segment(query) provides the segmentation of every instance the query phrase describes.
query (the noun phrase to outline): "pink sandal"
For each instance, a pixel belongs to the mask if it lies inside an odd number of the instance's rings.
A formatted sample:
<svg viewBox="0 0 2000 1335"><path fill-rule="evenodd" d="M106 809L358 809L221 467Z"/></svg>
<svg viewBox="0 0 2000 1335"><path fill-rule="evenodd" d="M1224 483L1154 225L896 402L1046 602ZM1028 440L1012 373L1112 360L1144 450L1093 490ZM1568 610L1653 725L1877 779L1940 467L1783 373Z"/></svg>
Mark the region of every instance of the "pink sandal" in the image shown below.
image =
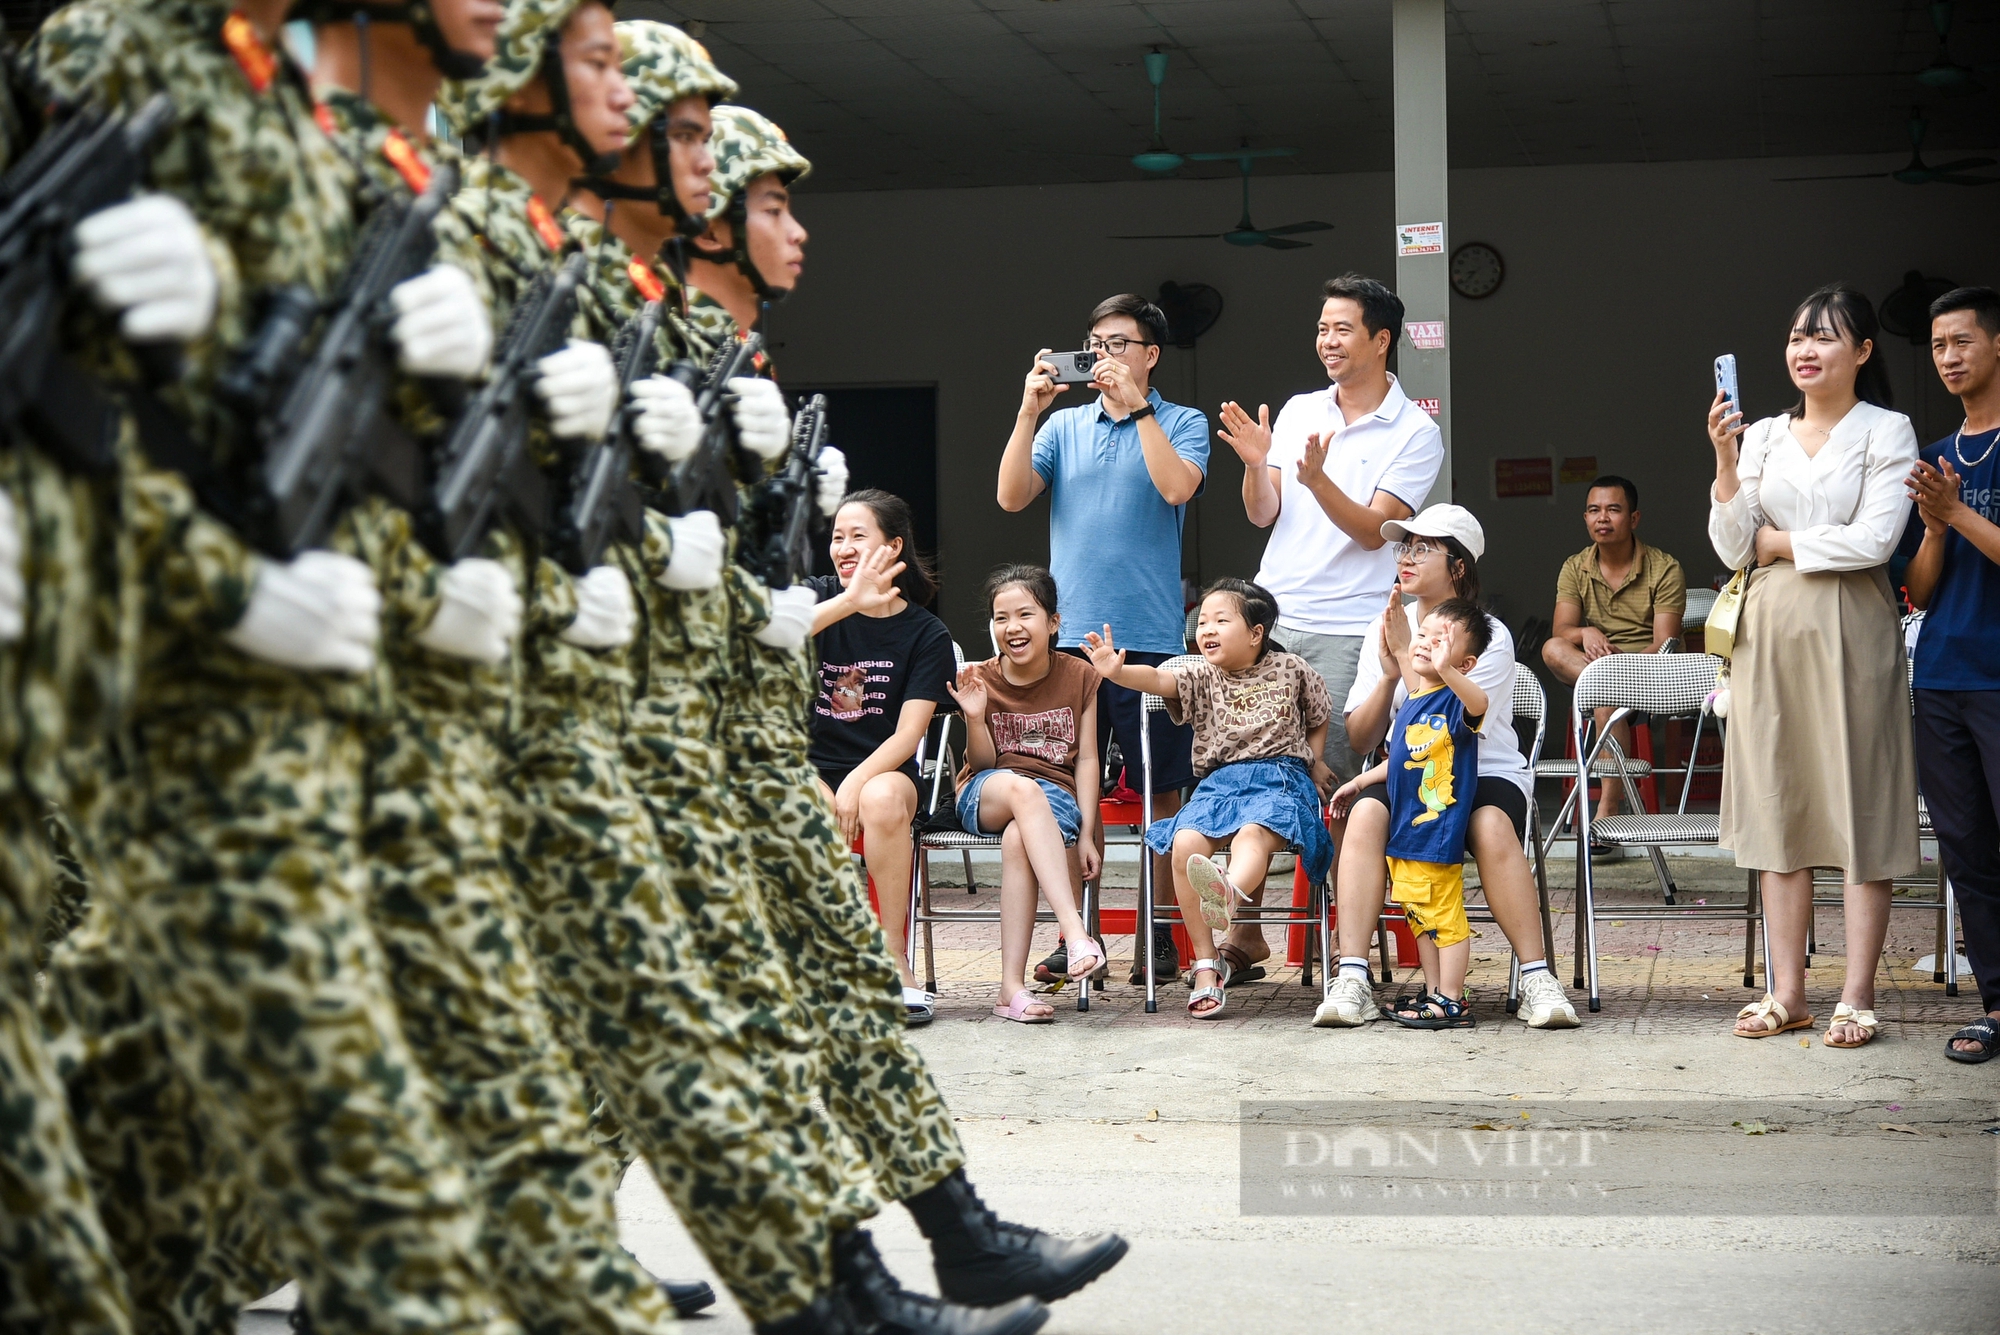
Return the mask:
<svg viewBox="0 0 2000 1335"><path fill-rule="evenodd" d="M1024 1024L1047 1024L1053 1022L1054 1009L1023 987L1007 1006L992 1006L992 1013L995 1017ZM1040 1008L1036 1013L1030 1013L1030 1007Z"/></svg>
<svg viewBox="0 0 2000 1335"><path fill-rule="evenodd" d="M1066 976L1072 980L1086 979L1104 965L1106 958L1105 951L1100 943L1086 936L1078 941L1065 940L1069 964Z"/></svg>

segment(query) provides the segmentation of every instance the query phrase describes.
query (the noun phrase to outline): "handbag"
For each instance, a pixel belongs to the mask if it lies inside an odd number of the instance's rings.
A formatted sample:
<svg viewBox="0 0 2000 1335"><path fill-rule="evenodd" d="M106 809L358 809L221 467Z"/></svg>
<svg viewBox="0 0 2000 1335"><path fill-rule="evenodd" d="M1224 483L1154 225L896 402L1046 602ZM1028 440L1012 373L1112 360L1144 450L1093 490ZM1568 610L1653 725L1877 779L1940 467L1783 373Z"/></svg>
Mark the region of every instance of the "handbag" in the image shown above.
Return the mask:
<svg viewBox="0 0 2000 1335"><path fill-rule="evenodd" d="M1728 661L1732 656L1740 619L1749 570L1746 568L1735 572L1727 584L1719 593L1705 621L1704 651Z"/></svg>

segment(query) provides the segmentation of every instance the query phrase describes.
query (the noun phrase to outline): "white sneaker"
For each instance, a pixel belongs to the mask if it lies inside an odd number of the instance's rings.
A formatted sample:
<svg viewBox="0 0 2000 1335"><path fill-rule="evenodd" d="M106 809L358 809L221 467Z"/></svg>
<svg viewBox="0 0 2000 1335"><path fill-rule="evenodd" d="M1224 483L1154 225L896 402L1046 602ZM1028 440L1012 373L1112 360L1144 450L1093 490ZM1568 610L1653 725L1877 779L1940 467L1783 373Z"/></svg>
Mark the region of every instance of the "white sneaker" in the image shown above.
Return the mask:
<svg viewBox="0 0 2000 1335"><path fill-rule="evenodd" d="M1550 971L1545 969L1523 975L1517 1015L1526 1026L1532 1028L1574 1028L1579 1026L1579 1019L1561 984Z"/></svg>
<svg viewBox="0 0 2000 1335"><path fill-rule="evenodd" d="M1322 1002L1315 1012L1313 1023L1317 1027L1357 1027L1380 1017L1381 1013L1367 981L1348 972L1337 972L1334 980L1327 988Z"/></svg>

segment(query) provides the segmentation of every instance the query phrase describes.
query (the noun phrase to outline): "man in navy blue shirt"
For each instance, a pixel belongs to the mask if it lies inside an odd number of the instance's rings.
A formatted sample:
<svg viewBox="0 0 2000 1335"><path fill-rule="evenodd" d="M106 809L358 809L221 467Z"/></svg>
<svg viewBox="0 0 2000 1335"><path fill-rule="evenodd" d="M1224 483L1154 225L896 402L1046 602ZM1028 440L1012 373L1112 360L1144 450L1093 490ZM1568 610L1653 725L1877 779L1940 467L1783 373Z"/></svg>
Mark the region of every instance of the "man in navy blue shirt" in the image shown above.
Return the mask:
<svg viewBox="0 0 2000 1335"><path fill-rule="evenodd" d="M1068 387L1054 383L1055 366L1038 353L1000 466L997 497L1003 509L1019 512L1046 490L1051 499L1050 567L1059 588L1062 648L1082 655L1082 636L1110 624L1132 663L1155 666L1185 651L1185 609L1181 579L1181 542L1186 506L1203 488L1209 452L1209 422L1200 410L1168 403L1149 384L1168 330L1159 307L1134 293L1101 301L1091 314L1086 348L1099 354L1091 384L1098 399L1054 413L1037 430L1037 419ZM1192 783L1191 730L1156 713L1151 719L1151 752L1155 818L1173 814L1180 807L1180 790ZM1101 684L1098 707L1100 752L1115 737L1134 785L1141 781L1140 694L1107 681ZM1155 972L1173 976L1179 967L1169 928L1154 933ZM1172 904L1172 877L1165 858L1158 858L1154 875L1158 902ZM1066 970L1066 955L1060 950L1037 968L1037 978L1051 980ZM1132 982L1143 982L1142 960L1135 946Z"/></svg>
<svg viewBox="0 0 2000 1335"><path fill-rule="evenodd" d="M1987 1016L1961 1030L1947 1043L1947 1056L1961 1062L1984 1062L2000 1051L2000 521L2000 294L1989 287L1957 288L1936 300L1930 309L1933 361L1948 390L1960 399L1966 417L1960 429L1924 450L1908 482L1917 509L1901 548L1910 557L1905 580L1912 603L1927 612L1913 656L1916 757L1920 782L1960 910L1967 953Z"/></svg>

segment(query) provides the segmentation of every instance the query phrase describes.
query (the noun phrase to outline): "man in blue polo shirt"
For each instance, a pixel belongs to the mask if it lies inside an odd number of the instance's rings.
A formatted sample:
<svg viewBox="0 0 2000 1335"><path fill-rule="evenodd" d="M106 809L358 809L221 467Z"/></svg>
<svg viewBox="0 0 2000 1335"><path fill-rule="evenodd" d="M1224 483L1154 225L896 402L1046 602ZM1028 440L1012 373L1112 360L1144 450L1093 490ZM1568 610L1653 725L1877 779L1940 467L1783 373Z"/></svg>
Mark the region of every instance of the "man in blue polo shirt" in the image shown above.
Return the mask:
<svg viewBox="0 0 2000 1335"><path fill-rule="evenodd" d="M1167 403L1149 384L1168 331L1163 313L1140 295L1124 294L1102 301L1091 313L1086 347L1099 355L1092 384L1098 400L1054 413L1036 430L1037 419L1069 386L1054 384L1055 367L1039 354L1025 382L1021 405L999 469L998 501L1009 512L1022 510L1046 490L1051 498L1051 570L1057 580L1061 621L1060 648L1081 653L1082 635L1111 624L1131 663L1155 666L1185 651L1185 611L1181 580L1181 540L1186 504L1203 490L1209 451L1209 422L1199 410ZM1192 783L1191 730L1158 714L1152 718L1151 751L1155 817L1177 812L1182 788ZM1100 755L1107 737L1115 737L1132 781L1140 781L1140 694L1105 681L1099 695ZM1152 944L1156 976L1174 976L1179 965L1169 928L1156 928ZM1171 904L1173 879L1166 858L1155 859L1156 902ZM1052 980L1067 968L1061 949L1037 968L1037 977ZM1143 961L1135 945L1131 982L1143 983Z"/></svg>
<svg viewBox="0 0 2000 1335"><path fill-rule="evenodd" d="M1956 1062L1984 1062L2000 1051L2000 521L2000 294L1988 287L1955 288L1930 307L1933 361L1947 389L1959 399L1966 418L1959 429L1924 450L1910 477L1910 495L1918 503L1901 547L1909 562L1904 578L1912 603L1926 611L1913 659L1916 757L1921 787L1937 834L1940 856L1957 895L1968 961L1977 980L1984 1017L1954 1034L1945 1051Z"/></svg>

